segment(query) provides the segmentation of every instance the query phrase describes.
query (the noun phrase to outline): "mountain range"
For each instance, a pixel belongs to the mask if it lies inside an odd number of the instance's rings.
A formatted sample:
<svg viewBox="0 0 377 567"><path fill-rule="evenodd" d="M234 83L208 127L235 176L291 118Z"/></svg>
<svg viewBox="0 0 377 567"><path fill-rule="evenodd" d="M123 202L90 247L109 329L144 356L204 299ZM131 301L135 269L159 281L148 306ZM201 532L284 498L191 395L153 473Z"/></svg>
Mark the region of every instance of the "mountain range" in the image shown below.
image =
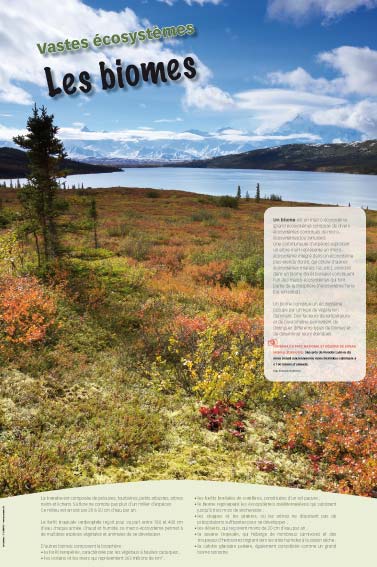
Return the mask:
<svg viewBox="0 0 377 567"><path fill-rule="evenodd" d="M26 152L18 149L6 147L0 147L0 178L6 179L25 178L28 174L28 161ZM65 159L62 163L62 169L68 170L70 174L107 173L120 170L118 168L101 165L95 165L88 163L82 163L69 159Z"/></svg>
<svg viewBox="0 0 377 567"><path fill-rule="evenodd" d="M220 168L246 169L307 171L370 174L377 174L377 139L363 142L342 143L330 144L292 144L217 157L207 160L193 161L179 164L184 167Z"/></svg>
<svg viewBox="0 0 377 567"><path fill-rule="evenodd" d="M179 132L159 131L153 128L143 128L119 133L92 131L85 124L75 130L71 128L64 138L64 128L60 129L66 151L71 159L90 163L121 167L127 167L141 165L157 165L163 163L208 159L229 154L241 153L262 148L295 143L320 143L349 142L360 139L360 133L351 129L316 125L299 113L295 119L287 123L274 132L252 132L245 130L239 130L229 126L223 127L211 132L196 129L192 129ZM0 146L15 147L12 142L0 139Z"/></svg>
<svg viewBox="0 0 377 567"><path fill-rule="evenodd" d="M178 132L142 127L135 130L125 130L118 132L92 131L85 125L70 129L62 128L61 133L65 148L69 158L62 166L74 173L97 173L114 171L129 167L166 166L200 167L207 168L276 169L377 174L377 140L354 142L360 138L360 133L351 129L317 125L299 113L295 119L282 126L274 133L254 133L229 127L224 127L212 132L195 129ZM0 140L0 163L0 178L23 177L27 174L27 161L25 153L15 148L13 142Z"/></svg>

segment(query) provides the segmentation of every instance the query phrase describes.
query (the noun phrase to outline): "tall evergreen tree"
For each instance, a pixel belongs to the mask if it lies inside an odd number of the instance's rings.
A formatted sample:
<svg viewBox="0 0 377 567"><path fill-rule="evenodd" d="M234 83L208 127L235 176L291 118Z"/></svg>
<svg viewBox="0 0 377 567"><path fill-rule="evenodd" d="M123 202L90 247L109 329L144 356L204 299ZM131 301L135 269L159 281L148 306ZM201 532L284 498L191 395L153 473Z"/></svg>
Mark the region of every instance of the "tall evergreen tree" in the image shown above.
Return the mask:
<svg viewBox="0 0 377 567"><path fill-rule="evenodd" d="M260 185L258 182L256 186L256 191L255 198L256 202L259 202L260 200Z"/></svg>
<svg viewBox="0 0 377 567"><path fill-rule="evenodd" d="M62 209L57 194L59 187L58 178L64 175L60 171L61 162L66 156L62 142L57 137L58 127L54 125L54 116L47 113L47 109L43 106L39 109L35 105L27 123L27 134L23 136L15 136L14 142L27 151L30 171L27 183L19 189L19 198L30 224L30 232L34 233L39 262L46 264L58 256L60 251L58 234L57 219ZM38 243L41 238L41 247Z"/></svg>
<svg viewBox="0 0 377 567"><path fill-rule="evenodd" d="M239 184L237 190L237 196L236 194L237 199L241 199L241 188Z"/></svg>

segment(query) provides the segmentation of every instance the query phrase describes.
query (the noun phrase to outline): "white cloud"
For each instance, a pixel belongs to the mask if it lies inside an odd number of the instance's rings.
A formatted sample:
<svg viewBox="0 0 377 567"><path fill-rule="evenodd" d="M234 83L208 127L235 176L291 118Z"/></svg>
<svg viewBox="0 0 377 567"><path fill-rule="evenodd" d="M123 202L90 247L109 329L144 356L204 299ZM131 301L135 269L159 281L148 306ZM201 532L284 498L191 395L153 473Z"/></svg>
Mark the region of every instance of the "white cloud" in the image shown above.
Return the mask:
<svg viewBox="0 0 377 567"><path fill-rule="evenodd" d="M192 6L198 3L201 7L202 6L206 4L219 5L224 1L222 0L184 0L187 5ZM173 6L177 1L178 0L159 0L160 2L168 4L169 6Z"/></svg>
<svg viewBox="0 0 377 567"><path fill-rule="evenodd" d="M71 0L55 5L52 11L49 0L14 0L14 2L0 3L0 36L4 37L2 48L2 57L0 61L0 99L28 105L32 100L26 86L16 88L14 83L27 83L47 87L43 67L49 64L58 75L64 72L96 68L100 53L90 50L82 50L79 56L73 52L61 55L45 57L40 54L36 44L63 41L67 39L93 38L96 33L102 34L118 31L139 29L140 25L134 12L128 9L118 14L101 10L96 11L78 0Z"/></svg>
<svg viewBox="0 0 377 567"><path fill-rule="evenodd" d="M269 0L268 5L268 13L270 17L278 19L291 19L297 22L304 20L313 15L323 15L327 19L331 19L349 13L353 12L360 8L372 9L377 7L377 0Z"/></svg>
<svg viewBox="0 0 377 567"><path fill-rule="evenodd" d="M170 119L166 118L154 120L155 123L170 123L183 122L183 119L179 117L175 118Z"/></svg>
<svg viewBox="0 0 377 567"><path fill-rule="evenodd" d="M19 135L23 134L22 135L26 134L26 129L20 129L8 127L1 124L0 125L0 140L12 141L13 137Z"/></svg>
<svg viewBox="0 0 377 567"><path fill-rule="evenodd" d="M333 71L338 72L338 76L332 79L327 79L323 77L318 78L314 78L306 71L303 68L299 67L292 71L286 72L277 71L269 74L268 78L271 84L288 86L294 89L298 89L310 92L344 95L356 94L362 96L377 96L377 51L371 49L366 47L342 46L327 52L321 53L318 57L318 62L327 64Z"/></svg>
<svg viewBox="0 0 377 567"><path fill-rule="evenodd" d="M343 46L319 55L319 62L328 65L336 78L313 77L301 67L288 72L277 71L267 76L272 88L258 89L234 93L229 93L214 85L211 71L195 54L191 54L197 63L198 75L194 81L184 80L180 83L184 89L183 104L186 109L196 108L203 111L226 112L256 125L252 136L278 136L277 128L301 114L310 119L314 116L318 124L348 124L367 135L374 131L375 102L367 101L352 104L344 98L350 95L377 96L377 52L367 47ZM160 41L141 42L137 48L120 45L113 48L83 50L76 54L72 52L44 57L39 52L35 44L85 38L92 39L96 34L103 35L141 29L149 24L145 20L141 21L133 11L127 8L122 11L96 10L78 0L67 0L51 9L50 0L15 0L0 4L0 42L2 53L0 60L0 101L24 104L32 104L31 86L38 87L48 96L43 66L50 65L58 78L67 72L77 72L85 69L92 73L98 69L98 61L102 60L113 66L115 56L128 63L139 63L143 61L166 61L173 57L182 59L179 42L173 44ZM170 139L178 133L152 129L147 137L145 129L121 131L116 133L82 132L78 123L61 130L61 135L73 140L76 134L81 139L100 139L107 134L112 139ZM272 0L270 10L279 3L282 10L290 6L305 14L309 6L319 6L319 2ZM335 0L326 2L322 1L321 6L327 15L347 6L347 11L356 7L356 2ZM189 0L198 4L220 4L221 0ZM155 122L179 122L180 119L166 117ZM221 135L245 138L242 133L229 132ZM5 139L1 134L11 132L0 126L0 138ZM372 7L372 2L359 2L360 6ZM82 96L79 105L90 99ZM341 123L348 111L350 116ZM373 114L368 119L367 110ZM146 104L140 103L142 109Z"/></svg>
<svg viewBox="0 0 377 567"><path fill-rule="evenodd" d="M258 142L274 142L278 141L280 142L292 140L298 140L314 142L320 140L319 136L309 133L304 132L285 135L271 134L250 134L246 132L229 129L220 133L213 134L212 136L219 140L229 142L235 143Z"/></svg>
<svg viewBox="0 0 377 567"><path fill-rule="evenodd" d="M248 109L269 109L271 106L285 108L285 107L300 108L314 108L324 106L335 106L345 102L344 99L332 97L325 95L316 94L304 91L296 91L284 89L255 89L239 93L234 96L238 101L238 107Z"/></svg>
<svg viewBox="0 0 377 567"><path fill-rule="evenodd" d="M327 108L311 108L310 117L316 124L341 127L354 129L362 133L364 137L377 137L377 51L366 47L342 46L331 51L320 54L318 58L318 62L327 64L339 76L329 79L323 77L314 78L301 67L292 71L271 73L268 78L272 85L281 85L305 91L310 97L322 94L332 95L332 100L337 101L337 105L331 105ZM360 98L355 102L349 100L350 96ZM293 89L291 93L297 93Z"/></svg>
<svg viewBox="0 0 377 567"><path fill-rule="evenodd" d="M306 70L301 67L298 67L292 71L286 72L277 71L269 74L268 79L272 85L283 85L301 91L307 91L312 93L333 94L338 90L334 82L325 78L313 78Z"/></svg>
<svg viewBox="0 0 377 567"><path fill-rule="evenodd" d="M184 100L184 105L187 107L192 107L217 111L221 111L230 108L235 104L230 94L213 85L187 84L186 87L186 92Z"/></svg>
<svg viewBox="0 0 377 567"><path fill-rule="evenodd" d="M283 89L279 88L255 89L236 93L232 95L212 85L196 85L192 89L190 83L186 87L186 94L184 98L184 105L188 108L197 108L203 110L211 110L216 112L231 111L235 114L244 116L251 121L256 122L255 135L263 135L277 131L279 127L294 119L299 114L308 117L318 110L338 107L347 103L347 99L323 94L323 89L318 88L318 92L307 92L303 87L308 85L301 85L303 90ZM278 73L275 73L272 82L283 81L283 77L278 78ZM310 74L304 79L309 82ZM290 86L294 86L294 80ZM284 78L285 83L289 82Z"/></svg>
<svg viewBox="0 0 377 567"><path fill-rule="evenodd" d="M344 93L377 96L377 51L373 50L367 47L342 46L331 51L320 54L319 61L326 63L336 71L340 73L341 77L332 81L333 85L340 91Z"/></svg>
<svg viewBox="0 0 377 567"><path fill-rule="evenodd" d="M364 100L357 103L345 105L339 108L328 110L321 110L313 113L312 118L313 122L320 125L330 125L345 128L351 128L359 131L363 133L365 138L377 138L377 102L368 100Z"/></svg>
<svg viewBox="0 0 377 567"><path fill-rule="evenodd" d="M1 68L1 62L0 65L0 101L9 103L24 104L32 104L32 98L30 94L25 90L11 83L11 79L12 79L6 71L6 70Z"/></svg>
<svg viewBox="0 0 377 567"><path fill-rule="evenodd" d="M192 141L201 140L202 138L196 134L189 132L176 132L168 130L156 130L149 127L142 127L135 129L130 129L106 132L98 131L87 131L80 128L62 127L59 131L59 136L64 140L83 140L87 141L96 140L108 140L126 142L146 140L150 141L161 140L170 140L174 139L179 140L190 140Z"/></svg>
<svg viewBox="0 0 377 567"><path fill-rule="evenodd" d="M230 128L214 132L199 134L191 132L177 132L169 130L160 130L149 127L142 127L135 129L127 129L112 131L93 131L86 129L83 125L77 126L63 127L59 129L59 137L64 141L84 141L88 142L95 141L138 142L144 141L148 142L157 141L171 140L198 142L206 140L217 140L232 143L239 143L271 141L284 141L296 139L300 139L304 141L317 141L319 137L309 133L294 133L287 135L263 134L256 134L245 131ZM13 136L26 133L24 129L20 130L13 128L9 128L0 124L0 140L12 141Z"/></svg>
<svg viewBox="0 0 377 567"><path fill-rule="evenodd" d="M203 6L203 5L207 3L209 4L218 5L222 3L224 1L222 0L185 0L186 3L190 5L194 5L196 3Z"/></svg>
<svg viewBox="0 0 377 567"><path fill-rule="evenodd" d="M275 131L284 124L291 121L299 114L309 116L316 111L325 108L333 108L341 105L347 102L343 99L324 95L292 90L291 89L256 89L238 93L234 97L238 109L251 111L253 115L260 123L255 132L261 134Z"/></svg>
<svg viewBox="0 0 377 567"><path fill-rule="evenodd" d="M2 55L0 61L0 101L22 104L32 104L30 86L35 85L43 89L43 93L47 96L47 87L44 69L45 65L51 67L57 79L67 72L77 73L83 70L89 71L92 76L98 73L98 61L103 60L108 65L113 65L115 56L124 62L136 64L149 61L167 61L173 57L182 61L183 57L179 50L179 43L155 41L138 42L137 47L121 44L111 47L101 47L44 56L39 53L37 44L86 38L91 42L97 33L99 37L142 29L149 25L145 20L141 21L132 9L126 8L119 12L101 9L97 10L85 4L80 0L67 0L55 4L52 11L50 0L13 0L0 3L0 42ZM210 72L195 54L194 56L198 71L203 81L210 76ZM184 78L179 82L183 86L190 81Z"/></svg>

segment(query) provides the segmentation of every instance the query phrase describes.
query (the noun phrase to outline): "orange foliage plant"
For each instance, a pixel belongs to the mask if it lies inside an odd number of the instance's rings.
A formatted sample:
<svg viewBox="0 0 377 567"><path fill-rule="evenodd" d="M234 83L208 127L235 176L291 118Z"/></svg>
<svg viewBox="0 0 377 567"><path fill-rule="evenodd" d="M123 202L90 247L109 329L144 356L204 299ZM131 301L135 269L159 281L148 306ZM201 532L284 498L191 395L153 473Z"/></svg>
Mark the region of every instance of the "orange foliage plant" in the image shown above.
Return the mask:
<svg viewBox="0 0 377 567"><path fill-rule="evenodd" d="M377 369L370 360L367 378L358 383L326 384L318 386L318 399L305 405L293 415L288 416L288 446L290 450L305 450L315 472L321 470L332 479L330 489L338 492L370 496L377 494L377 415L375 410L377 399Z"/></svg>
<svg viewBox="0 0 377 567"><path fill-rule="evenodd" d="M9 343L27 345L45 340L48 329L55 323L56 309L56 304L53 298L48 295L36 278L32 277L19 277L15 278L5 278L0 283L0 334L3 344Z"/></svg>

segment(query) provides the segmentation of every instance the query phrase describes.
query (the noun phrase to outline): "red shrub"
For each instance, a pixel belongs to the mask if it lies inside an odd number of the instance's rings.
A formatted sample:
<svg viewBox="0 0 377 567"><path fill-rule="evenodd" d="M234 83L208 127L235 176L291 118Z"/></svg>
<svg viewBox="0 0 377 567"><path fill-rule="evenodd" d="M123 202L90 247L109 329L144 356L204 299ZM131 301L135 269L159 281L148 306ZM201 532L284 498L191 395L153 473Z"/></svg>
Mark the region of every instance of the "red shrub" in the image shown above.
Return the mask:
<svg viewBox="0 0 377 567"><path fill-rule="evenodd" d="M55 323L56 309L56 305L54 299L47 294L45 290L35 277L21 277L17 278L8 278L0 282L0 328L2 336L4 342L9 343L26 345L45 340L47 331Z"/></svg>
<svg viewBox="0 0 377 567"><path fill-rule="evenodd" d="M188 267L187 271L191 276L195 282L202 284L213 285L227 285L230 281L229 267L229 263L225 261L213 261L205 265L193 265Z"/></svg>
<svg viewBox="0 0 377 567"><path fill-rule="evenodd" d="M184 252L180 246L166 246L160 248L153 253L150 258L149 263L152 267L165 270L173 274L175 274L182 269L182 261L184 257Z"/></svg>
<svg viewBox="0 0 377 567"><path fill-rule="evenodd" d="M272 471L276 470L276 465L272 461L266 460L259 460L255 463L258 469L263 472L272 472Z"/></svg>
<svg viewBox="0 0 377 567"><path fill-rule="evenodd" d="M288 449L293 450L305 450L315 473L321 469L333 479L328 489L342 492L367 496L373 495L377 487L377 415L376 411L377 393L377 373L375 367L371 362L368 377L359 383L341 384L324 384L318 386L319 395L316 402L304 405L301 410L288 417Z"/></svg>
<svg viewBox="0 0 377 567"><path fill-rule="evenodd" d="M230 434L242 440L245 438L246 426L243 420L245 403L241 401L239 401L234 404L227 404L218 400L214 406L202 406L198 409L203 419L206 419L206 425L207 429L213 432L217 432L226 427L227 427ZM233 421L236 416L237 420Z"/></svg>

